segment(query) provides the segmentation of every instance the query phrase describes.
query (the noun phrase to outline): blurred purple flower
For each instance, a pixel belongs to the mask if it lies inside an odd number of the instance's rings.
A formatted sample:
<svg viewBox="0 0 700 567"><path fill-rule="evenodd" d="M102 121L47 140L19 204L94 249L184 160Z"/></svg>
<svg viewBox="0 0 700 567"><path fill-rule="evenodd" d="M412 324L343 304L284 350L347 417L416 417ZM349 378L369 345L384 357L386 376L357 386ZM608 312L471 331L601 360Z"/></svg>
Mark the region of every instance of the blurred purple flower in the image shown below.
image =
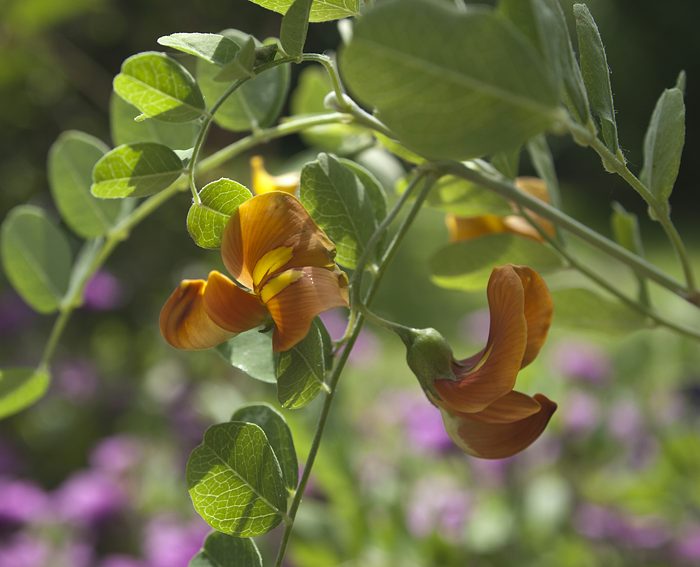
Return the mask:
<svg viewBox="0 0 700 567"><path fill-rule="evenodd" d="M140 462L142 455L142 449L141 445L137 439L126 435L115 435L115 436L104 438L100 442L93 450L90 455L90 463L92 467L119 477L133 469Z"/></svg>
<svg viewBox="0 0 700 567"><path fill-rule="evenodd" d="M101 270L94 274L85 287L84 296L84 307L91 310L100 311L105 311L117 308L121 303L124 295L122 286L119 280L112 274L103 270Z"/></svg>
<svg viewBox="0 0 700 567"><path fill-rule="evenodd" d="M0 438L0 475L8 475L17 473L22 468L22 461L18 453L12 445L4 439Z"/></svg>
<svg viewBox="0 0 700 567"><path fill-rule="evenodd" d="M605 383L611 374L612 368L611 362L607 354L600 348L590 343L578 341L563 341L557 344L553 356L553 364L558 372L570 378L593 384L600 384Z"/></svg>
<svg viewBox="0 0 700 567"><path fill-rule="evenodd" d="M74 474L56 491L56 506L59 517L67 521L88 526L99 524L121 512L128 504L127 496L123 490L113 478L101 471L93 470L85 470Z"/></svg>
<svg viewBox="0 0 700 567"><path fill-rule="evenodd" d="M99 563L99 567L147 567L142 561L136 558L124 555L111 555L106 557Z"/></svg>
<svg viewBox="0 0 700 567"><path fill-rule="evenodd" d="M662 546L670 540L670 534L665 524L660 518L652 517L632 517L628 516L624 518L622 527L616 538L621 543L631 548L644 549L654 549Z"/></svg>
<svg viewBox="0 0 700 567"><path fill-rule="evenodd" d="M562 411L564 426L567 431L575 435L582 435L588 433L596 427L600 421L600 406L598 400L592 396L583 392L578 391L572 393L567 399L565 407Z"/></svg>
<svg viewBox="0 0 700 567"><path fill-rule="evenodd" d="M408 507L407 526L413 536L422 537L436 533L450 540L458 540L463 533L472 509L472 497L450 477L442 476L423 478L414 488Z"/></svg>
<svg viewBox="0 0 700 567"><path fill-rule="evenodd" d="M34 522L45 517L49 504L48 495L37 485L27 481L15 479L0 479L0 523L13 523L18 524Z"/></svg>
<svg viewBox="0 0 700 567"><path fill-rule="evenodd" d="M467 341L476 344L482 344L487 343L490 325L490 314L488 309L479 309L465 316L460 322L460 329L461 333Z"/></svg>
<svg viewBox="0 0 700 567"><path fill-rule="evenodd" d="M623 520L617 512L609 508L588 503L580 505L574 516L574 526L577 531L584 536L590 539L600 539L613 538L621 534L625 528Z"/></svg>
<svg viewBox="0 0 700 567"><path fill-rule="evenodd" d="M677 538L673 546L674 554L681 559L693 563L700 563L700 524L693 524L684 528L681 535Z"/></svg>
<svg viewBox="0 0 700 567"><path fill-rule="evenodd" d="M94 557L95 553L92 546L84 542L72 541L61 551L60 555L63 561L57 561L57 565L64 565L67 567L93 567L94 563Z"/></svg>
<svg viewBox="0 0 700 567"><path fill-rule="evenodd" d="M55 371L55 387L60 393L71 400L80 401L90 401L94 398L98 388L98 383L97 372L94 366L90 361L83 359L75 359L62 362Z"/></svg>
<svg viewBox="0 0 700 567"><path fill-rule="evenodd" d="M150 522L146 529L144 547L148 567L187 567L191 558L201 549L203 541L210 529L204 522L198 519L185 524L171 517L157 517Z"/></svg>
<svg viewBox="0 0 700 567"><path fill-rule="evenodd" d="M25 303L24 303L16 293L12 292L3 292L0 296L0 336L18 333L27 327L36 316L35 312Z"/></svg>
<svg viewBox="0 0 700 567"><path fill-rule="evenodd" d="M492 486L500 486L504 484L507 477L508 472L512 467L513 463L521 459L517 455L501 459L483 459L468 457L469 465L477 483L481 485Z"/></svg>
<svg viewBox="0 0 700 567"><path fill-rule="evenodd" d="M359 335L348 360L351 365L358 367L366 367L375 362L379 354L379 345L375 336L369 331L363 329ZM347 324L347 318L341 310L330 310L321 314L320 317L332 340L337 341L343 337Z"/></svg>
<svg viewBox="0 0 700 567"><path fill-rule="evenodd" d="M42 542L32 538L26 534L20 533L12 538L3 545L0 546L0 565L4 567L45 567L49 565L50 549Z"/></svg>
<svg viewBox="0 0 700 567"><path fill-rule="evenodd" d="M421 452L443 453L455 448L453 443L445 429L440 411L422 396L414 398L413 402L399 409L403 413L404 424L410 448L416 449Z"/></svg>
<svg viewBox="0 0 700 567"><path fill-rule="evenodd" d="M609 412L608 425L612 436L617 440L623 443L628 443L637 441L646 434L643 416L638 404L631 399L625 398L614 403Z"/></svg>

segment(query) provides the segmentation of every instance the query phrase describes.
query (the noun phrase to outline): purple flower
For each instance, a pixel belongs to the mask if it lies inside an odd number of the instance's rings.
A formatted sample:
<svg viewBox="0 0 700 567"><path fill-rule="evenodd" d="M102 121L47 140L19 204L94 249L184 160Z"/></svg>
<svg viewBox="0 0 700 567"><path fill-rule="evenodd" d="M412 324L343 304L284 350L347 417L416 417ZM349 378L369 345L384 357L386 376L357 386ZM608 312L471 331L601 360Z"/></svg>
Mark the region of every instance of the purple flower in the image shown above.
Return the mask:
<svg viewBox="0 0 700 567"><path fill-rule="evenodd" d="M472 497L450 477L442 476L436 476L423 479L415 486L408 508L407 525L411 534L417 537L424 537L434 533L439 534L449 540L458 540L463 533L472 509Z"/></svg>
<svg viewBox="0 0 700 567"><path fill-rule="evenodd" d="M588 433L596 427L600 420L600 408L597 399L583 392L575 392L567 399L566 408L562 412L564 423L566 430L575 435L580 435Z"/></svg>
<svg viewBox="0 0 700 567"><path fill-rule="evenodd" d="M490 326L490 314L488 309L480 309L471 313L462 319L460 323L460 327L461 333L467 341L476 344L482 344L487 343Z"/></svg>
<svg viewBox="0 0 700 567"><path fill-rule="evenodd" d="M36 521L44 517L47 511L49 502L48 496L40 487L28 481L12 479L0 479L0 522L22 524Z"/></svg>
<svg viewBox="0 0 700 567"><path fill-rule="evenodd" d="M574 526L579 533L588 538L597 540L614 537L622 533L625 527L622 519L618 513L613 510L602 506L591 504L582 504L577 510L574 519Z"/></svg>
<svg viewBox="0 0 700 567"><path fill-rule="evenodd" d="M676 539L673 547L675 555L680 558L691 563L700 562L700 524L694 524L684 528L681 536Z"/></svg>
<svg viewBox="0 0 700 567"><path fill-rule="evenodd" d="M572 379L593 384L601 384L606 382L612 371L610 359L603 350L590 343L575 341L563 341L558 344L553 355L553 363L558 372Z"/></svg>
<svg viewBox="0 0 700 567"><path fill-rule="evenodd" d="M113 310L121 304L123 297L123 289L121 284L117 278L112 274L104 270L100 270L90 279L85 288L83 297L84 301L84 306L88 309L99 311Z"/></svg>
<svg viewBox="0 0 700 567"><path fill-rule="evenodd" d="M200 550L204 539L209 531L208 527L202 520L197 520L184 524L171 517L158 517L151 521L146 529L144 547L148 567L187 567L191 558Z"/></svg>
<svg viewBox="0 0 700 567"><path fill-rule="evenodd" d="M74 474L59 488L56 494L57 511L60 517L67 521L88 526L99 524L121 512L127 505L127 496L114 479L101 471L86 470Z"/></svg>
<svg viewBox="0 0 700 567"><path fill-rule="evenodd" d="M670 538L669 532L665 524L660 518L650 517L625 517L622 528L615 538L620 542L631 548L644 549L654 549L663 546Z"/></svg>
<svg viewBox="0 0 700 567"><path fill-rule="evenodd" d="M7 475L17 473L22 467L22 462L20 457L14 447L8 442L1 438L0 439L0 475Z"/></svg>
<svg viewBox="0 0 700 567"><path fill-rule="evenodd" d="M36 316L35 312L26 304L22 301L18 295L13 292L3 292L0 296L0 336L16 333L26 328Z"/></svg>
<svg viewBox="0 0 700 567"><path fill-rule="evenodd" d="M63 362L57 369L55 373L55 384L57 389L66 397L72 400L79 401L88 401L94 398L98 388L97 372L94 366L90 361L82 359L76 359Z"/></svg>
<svg viewBox="0 0 700 567"><path fill-rule="evenodd" d="M111 555L106 557L99 563L99 567L146 567L146 565L140 560L136 558L124 555Z"/></svg>
<svg viewBox="0 0 700 567"><path fill-rule="evenodd" d="M628 443L636 441L645 435L645 429L643 416L638 405L630 399L623 399L615 403L610 410L608 425L611 433L614 438L623 443Z"/></svg>
<svg viewBox="0 0 700 567"><path fill-rule="evenodd" d="M406 407L401 408L404 418L404 424L410 447L421 452L441 453L453 449L454 445L445 429L440 411L421 395Z"/></svg>
<svg viewBox="0 0 700 567"><path fill-rule="evenodd" d="M124 435L118 435L103 439L93 450L90 456L90 465L106 473L110 473L116 476L120 476L126 473L137 465L141 459L142 455L141 446L137 439Z"/></svg>
<svg viewBox="0 0 700 567"><path fill-rule="evenodd" d="M25 534L20 533L0 547L0 565L10 567L45 567L49 564L50 550L43 542L36 540Z"/></svg>
<svg viewBox="0 0 700 567"><path fill-rule="evenodd" d="M348 360L351 365L358 367L365 367L369 366L377 360L379 353L379 346L376 337L369 331L363 329L360 333L356 341ZM320 317L332 340L336 341L341 339L345 332L348 320L344 313L340 310L330 310L321 314Z"/></svg>

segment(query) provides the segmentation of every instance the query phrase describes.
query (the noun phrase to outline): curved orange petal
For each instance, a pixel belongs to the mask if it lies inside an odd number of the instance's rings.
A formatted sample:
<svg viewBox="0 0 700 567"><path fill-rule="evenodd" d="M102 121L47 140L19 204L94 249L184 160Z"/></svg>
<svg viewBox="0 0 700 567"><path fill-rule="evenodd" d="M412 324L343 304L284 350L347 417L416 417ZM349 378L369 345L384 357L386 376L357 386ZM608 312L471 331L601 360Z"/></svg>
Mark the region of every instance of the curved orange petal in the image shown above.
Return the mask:
<svg viewBox="0 0 700 567"><path fill-rule="evenodd" d="M550 203L549 193L546 184L542 178L524 176L516 178L515 183L516 187L528 194L538 199L547 203Z"/></svg>
<svg viewBox="0 0 700 567"><path fill-rule="evenodd" d="M485 423L510 423L524 419L539 412L541 408L540 404L533 398L516 391L512 391L495 401L480 412L468 414L470 418Z"/></svg>
<svg viewBox="0 0 700 567"><path fill-rule="evenodd" d="M550 203L549 193L545 182L541 179L534 177L520 177L515 180L515 185L524 192L546 203ZM535 239L540 242L544 240L538 231L523 217L516 215L511 215L504 218L504 223L510 232ZM540 216L528 210L529 215L548 236L552 237L556 235L556 231L554 226L551 222Z"/></svg>
<svg viewBox="0 0 700 567"><path fill-rule="evenodd" d="M502 218L496 215L484 215L472 217L463 217L452 214L447 214L445 220L448 230L450 242L455 242L473 239L488 234L501 233L509 231L504 223Z"/></svg>
<svg viewBox="0 0 700 567"><path fill-rule="evenodd" d="M511 456L525 449L537 439L544 430L558 405L542 395L536 394L533 400L541 406L538 412L525 418L507 423L496 423L480 420L473 414L456 413L452 414L443 410L442 414L446 429L452 439L462 450L471 455L487 459L497 459Z"/></svg>
<svg viewBox="0 0 700 567"><path fill-rule="evenodd" d="M240 333L256 327L263 323L267 317L267 311L256 295L247 292L237 286L229 278L217 271L212 271L209 275L203 297L203 303L205 311L212 321L220 327L232 333Z"/></svg>
<svg viewBox="0 0 700 567"><path fill-rule="evenodd" d="M254 197L243 203L231 217L224 231L221 251L224 264L234 278L252 290L255 283L262 286L264 282L254 282L253 275L258 261L270 252L278 248L292 248L292 256L287 263L266 275L270 277L284 269L309 266L332 267L335 254L335 247L322 230L316 225L302 205L294 196L278 191L274 191Z"/></svg>
<svg viewBox="0 0 700 567"><path fill-rule="evenodd" d="M527 325L527 343L521 366L521 368L529 365L539 352L546 339L552 320L554 306L550 293L542 277L534 270L526 266L511 266L520 277L524 291L524 312Z"/></svg>
<svg viewBox="0 0 700 567"><path fill-rule="evenodd" d="M264 160L261 156L256 156L250 158L251 174L251 184L254 193L258 195L274 191L281 191L293 194L299 186L300 177L299 173L289 173L277 176L273 176L265 169Z"/></svg>
<svg viewBox="0 0 700 567"><path fill-rule="evenodd" d="M161 310L159 323L162 335L169 344L175 348L193 350L207 349L217 345L229 338L233 335L213 322L204 309L203 297L207 284L204 280L183 280L170 296Z"/></svg>
<svg viewBox="0 0 700 567"><path fill-rule="evenodd" d="M277 352L289 350L306 336L315 317L322 312L334 307L347 306L348 302L347 291L347 278L344 273L337 269L333 271L316 267L308 267L300 270L289 270L269 280L262 292L266 300L266 304L275 324L273 336L273 350ZM267 287L273 288L271 297L267 297Z"/></svg>
<svg viewBox="0 0 700 567"><path fill-rule="evenodd" d="M440 405L448 410L472 413L481 411L513 389L526 347L527 335L527 326L524 310L525 296L521 279L513 267L509 265L493 269L489 280L487 292L491 322L487 345L480 360L476 362L474 356L461 362L468 365L466 372L462 369L460 381L439 380L435 382L435 387L441 397ZM460 375L460 362L455 367L455 373Z"/></svg>

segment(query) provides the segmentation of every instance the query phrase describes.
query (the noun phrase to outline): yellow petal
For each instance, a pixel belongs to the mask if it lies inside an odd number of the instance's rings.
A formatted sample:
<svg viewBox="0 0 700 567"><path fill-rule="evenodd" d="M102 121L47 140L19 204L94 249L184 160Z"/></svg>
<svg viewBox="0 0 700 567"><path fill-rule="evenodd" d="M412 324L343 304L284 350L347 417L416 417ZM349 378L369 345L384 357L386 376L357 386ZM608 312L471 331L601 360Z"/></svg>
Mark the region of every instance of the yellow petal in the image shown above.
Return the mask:
<svg viewBox="0 0 700 567"><path fill-rule="evenodd" d="M264 167L264 159L260 156L253 156L250 161L253 192L258 195L274 191L281 191L293 194L297 189L299 185L300 175L297 173L289 173L278 176L271 175Z"/></svg>
<svg viewBox="0 0 700 567"><path fill-rule="evenodd" d="M286 193L276 191L256 196L242 204L231 217L224 231L221 251L224 264L235 279L251 290L254 286L253 274L258 263L265 255L278 248L291 248L292 256L284 265L277 265L274 272L267 272L267 278L284 269L309 266L332 267L335 254L335 247L325 234L314 222L299 201L293 196Z"/></svg>
<svg viewBox="0 0 700 567"><path fill-rule="evenodd" d="M217 271L212 271L209 275L203 297L204 308L210 319L223 329L233 333L243 332L261 325L267 319L267 311L256 295L247 292L237 286L228 278Z"/></svg>
<svg viewBox="0 0 700 567"><path fill-rule="evenodd" d="M446 220L450 241L455 242L473 239L484 235L507 232L508 230L501 217L494 215L485 215L473 217L462 217L452 214L446 214Z"/></svg>
<svg viewBox="0 0 700 567"><path fill-rule="evenodd" d="M203 280L183 280L167 300L161 311L160 318L160 327L162 335L169 344L175 348L193 350L207 349L217 345L230 338L232 334L219 326L208 316L204 308L203 295L208 284Z"/></svg>
<svg viewBox="0 0 700 567"><path fill-rule="evenodd" d="M315 317L322 312L335 307L346 306L348 302L347 291L347 278L344 273L337 269L333 271L328 269L313 267L309 267L299 270L290 270L295 274L283 273L269 280L261 295L266 296L266 286L277 286L277 277L285 284L265 303L276 325L273 335L273 350L278 352L289 350L306 336Z"/></svg>
<svg viewBox="0 0 700 567"><path fill-rule="evenodd" d="M546 203L550 203L548 190L544 181L538 178L532 177L520 177L515 180L515 185L524 192ZM518 215L511 215L504 218L504 223L508 230L512 233L531 238L538 241L544 240L539 232L524 218ZM549 236L553 237L556 233L554 225L550 222L542 217L528 210L529 217Z"/></svg>
<svg viewBox="0 0 700 567"><path fill-rule="evenodd" d="M544 202L549 203L550 201L548 190L544 181L541 178L524 176L516 178L515 183L516 187L528 194Z"/></svg>
<svg viewBox="0 0 700 567"><path fill-rule="evenodd" d="M440 405L448 410L472 413L481 411L512 390L525 352L527 337L527 326L524 310L525 296L520 276L511 265L494 268L490 277L487 290L490 315L490 330L486 348L481 354L455 364L454 373L462 379L458 381L439 380L435 382L435 387L441 397Z"/></svg>
<svg viewBox="0 0 700 567"><path fill-rule="evenodd" d="M497 423L480 420L473 414L442 412L443 418L447 432L455 443L465 452L474 456L487 459L497 459L511 456L525 449L541 435L558 405L541 394L536 394L532 400L541 407L536 413L522 419L506 423Z"/></svg>
<svg viewBox="0 0 700 567"><path fill-rule="evenodd" d="M553 302L545 282L537 272L527 266L511 266L520 277L524 291L524 312L527 325L527 344L521 367L527 366L536 357L545 341L552 321L553 311Z"/></svg>

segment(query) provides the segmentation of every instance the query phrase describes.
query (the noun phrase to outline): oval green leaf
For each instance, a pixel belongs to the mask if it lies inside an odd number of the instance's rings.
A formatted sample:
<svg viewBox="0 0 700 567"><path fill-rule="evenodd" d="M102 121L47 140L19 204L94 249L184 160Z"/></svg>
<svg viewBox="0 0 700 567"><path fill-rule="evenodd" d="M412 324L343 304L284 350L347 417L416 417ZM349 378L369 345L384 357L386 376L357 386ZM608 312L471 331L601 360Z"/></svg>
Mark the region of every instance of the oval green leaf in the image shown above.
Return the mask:
<svg viewBox="0 0 700 567"><path fill-rule="evenodd" d="M122 63L121 73L114 78L113 88L116 93L143 113L137 120L149 117L170 122L185 122L193 120L204 114L205 109L203 97L192 75L181 65L163 53L145 52L130 57Z"/></svg>
<svg viewBox="0 0 700 567"><path fill-rule="evenodd" d="M508 201L485 188L464 179L453 176L444 176L435 183L428 196L426 203L430 207L462 216L476 216L485 214L506 215L514 213L512 207ZM404 183L401 189L405 189Z"/></svg>
<svg viewBox="0 0 700 567"><path fill-rule="evenodd" d="M554 303L554 324L580 331L593 331L614 334L628 333L645 328L647 321L642 314L617 301L605 298L590 290L581 288L556 290L551 292Z"/></svg>
<svg viewBox="0 0 700 567"><path fill-rule="evenodd" d="M187 216L187 227L190 235L198 246L208 249L220 248L223 231L230 217L242 203L252 197L251 192L244 186L230 179L223 178L206 185L200 192L201 203L195 203L191 206Z"/></svg>
<svg viewBox="0 0 700 567"><path fill-rule="evenodd" d="M264 333L257 329L255 329L239 334L215 348L232 366L246 373L252 378L269 383L276 383L275 367L272 346L272 339L270 333Z"/></svg>
<svg viewBox="0 0 700 567"><path fill-rule="evenodd" d="M230 422L212 426L206 431L203 443L194 449L188 461L186 473L190 496L195 509L210 526L221 532L239 537L252 537L266 533L279 524L286 512L287 493L278 461L262 429L253 423Z"/></svg>
<svg viewBox="0 0 700 567"><path fill-rule="evenodd" d="M47 371L30 368L13 368L0 371L0 419L16 414L38 401L45 394L50 382L50 376Z"/></svg>
<svg viewBox="0 0 700 567"><path fill-rule="evenodd" d="M305 339L287 351L280 353L276 360L277 389L278 399L282 407L289 409L300 409L309 404L318 394L322 390L329 389L325 383L326 371L329 363L331 348L331 342L327 332L320 320L316 319Z"/></svg>
<svg viewBox="0 0 700 567"><path fill-rule="evenodd" d="M101 236L107 233L117 219L121 208L121 204L101 201L91 195L92 171L95 164L110 149L96 137L77 131L67 131L62 134L50 148L48 160L48 175L51 192L58 209L66 223L75 233L84 238L91 238Z"/></svg>
<svg viewBox="0 0 700 567"><path fill-rule="evenodd" d="M314 22L322 22L358 16L360 12L360 4L359 0L313 0L310 14L309 21ZM250 0L253 2L267 9L277 12L285 15L295 0Z"/></svg>
<svg viewBox="0 0 700 567"><path fill-rule="evenodd" d="M158 38L157 42L161 45L175 49L179 51L193 55L211 63L222 66L228 63L235 57L239 50L239 46L230 39L220 34L204 33L176 33Z"/></svg>
<svg viewBox="0 0 700 567"><path fill-rule="evenodd" d="M432 281L442 288L470 291L476 291L485 288L494 267L506 264L526 265L540 272L549 272L562 267L561 259L552 249L531 239L509 234L495 234L484 236L471 240L453 243L440 250L431 260Z"/></svg>
<svg viewBox="0 0 700 567"><path fill-rule="evenodd" d="M473 9L461 11L455 7L426 0L388 0L368 11L357 23L351 43L341 52L340 62L347 83L360 99L377 108L380 118L396 135L399 142L425 156L436 158L466 159L509 149L551 126L558 117L557 90L535 49L507 20L488 11Z"/></svg>
<svg viewBox="0 0 700 567"><path fill-rule="evenodd" d="M294 0L283 17L280 34L280 43L285 53L292 57L299 58L302 54L308 30L309 19L312 6L312 0Z"/></svg>
<svg viewBox="0 0 700 567"><path fill-rule="evenodd" d="M202 550L189 562L189 567L262 567L262 559L253 539L234 537L218 532L213 532L206 539Z"/></svg>
<svg viewBox="0 0 700 567"><path fill-rule="evenodd" d="M105 155L98 161L93 170L93 183L91 190L94 196L106 199L130 197L142 197L156 193L166 188L178 178L183 170L183 164L179 157L169 148L160 144L147 142L123 145L116 148Z"/></svg>
<svg viewBox="0 0 700 567"><path fill-rule="evenodd" d="M1 246L3 267L10 282L23 299L39 313L50 313L57 310L69 287L72 259L71 249L64 234L46 215L42 209L27 204L15 208L7 216L2 225L1 234Z"/></svg>
<svg viewBox="0 0 700 567"><path fill-rule="evenodd" d="M277 458L287 488L291 491L295 490L298 484L298 462L291 432L286 422L281 414L268 405L250 405L238 409L233 415L230 421L235 421L256 424L263 430Z"/></svg>

